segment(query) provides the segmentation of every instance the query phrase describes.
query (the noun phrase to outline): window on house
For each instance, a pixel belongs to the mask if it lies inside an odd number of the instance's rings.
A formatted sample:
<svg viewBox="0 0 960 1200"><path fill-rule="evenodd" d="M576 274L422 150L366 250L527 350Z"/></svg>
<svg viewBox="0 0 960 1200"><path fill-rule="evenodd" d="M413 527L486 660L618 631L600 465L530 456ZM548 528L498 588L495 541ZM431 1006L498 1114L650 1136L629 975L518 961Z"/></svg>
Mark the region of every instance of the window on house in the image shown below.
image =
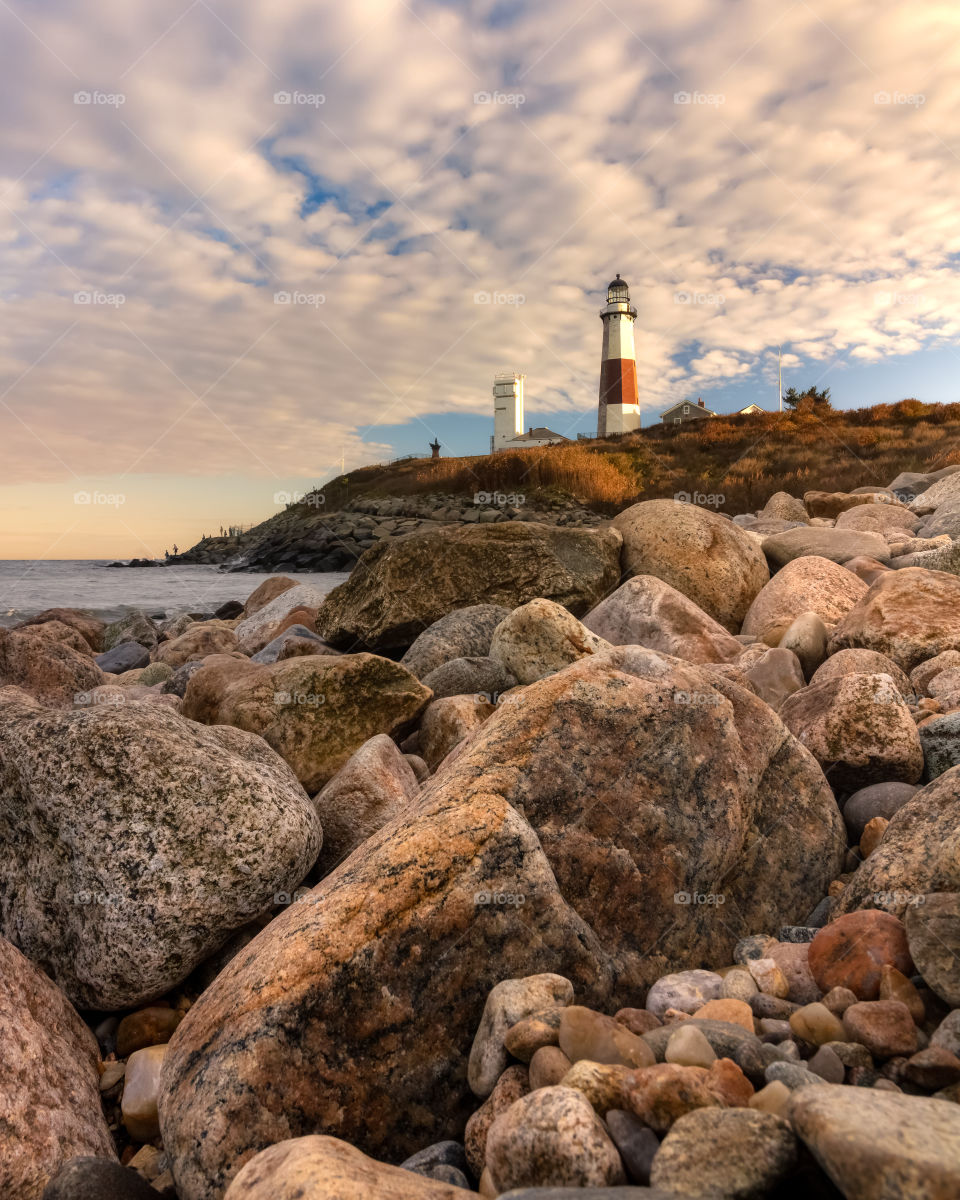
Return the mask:
<svg viewBox="0 0 960 1200"><path fill-rule="evenodd" d="M674 423L682 423L682 418L680 417L675 417L674 419Z"/></svg>
<svg viewBox="0 0 960 1200"><path fill-rule="evenodd" d="M690 406L685 404L683 407L683 413L684 415L688 415L690 411Z"/></svg>

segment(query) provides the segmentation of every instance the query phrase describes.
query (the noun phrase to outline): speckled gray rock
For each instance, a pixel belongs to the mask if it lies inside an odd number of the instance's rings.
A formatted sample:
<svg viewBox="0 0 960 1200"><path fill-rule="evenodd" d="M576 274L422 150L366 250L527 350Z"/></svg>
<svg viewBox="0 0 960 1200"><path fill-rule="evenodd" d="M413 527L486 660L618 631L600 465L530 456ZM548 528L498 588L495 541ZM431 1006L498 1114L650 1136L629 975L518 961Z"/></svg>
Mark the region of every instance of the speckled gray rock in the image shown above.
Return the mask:
<svg viewBox="0 0 960 1200"><path fill-rule="evenodd" d="M654 983L647 994L644 1007L659 1018L669 1009L692 1013L709 1001L719 998L723 981L721 975L700 968L664 975Z"/></svg>
<svg viewBox="0 0 960 1200"><path fill-rule="evenodd" d="M0 1073L0 1122L4 1131L0 1157L0 1194L7 1200L38 1200L47 1181L74 1155L86 1155L116 1161L116 1152L99 1102L99 1052L95 1038L54 983L4 939L0 937L0 1040L4 1047L3 1069Z"/></svg>
<svg viewBox="0 0 960 1200"><path fill-rule="evenodd" d="M843 807L843 816L852 844L858 844L867 823L875 817L892 818L920 788L916 785L899 782L884 782L870 785L857 791L850 796Z"/></svg>
<svg viewBox="0 0 960 1200"><path fill-rule="evenodd" d="M162 694L172 694L182 698L184 697L189 679L204 666L203 660L196 660L186 663L176 669L170 677L162 685L160 689Z"/></svg>
<svg viewBox="0 0 960 1200"><path fill-rule="evenodd" d="M110 1010L126 1007L163 994L227 939L231 931L270 906L274 892L293 890L317 856L322 835L315 811L288 768L260 739L228 728L204 729L154 705L101 706L65 714L46 711L16 688L0 689L0 923L3 933L45 969L78 1006Z"/></svg>
<svg viewBox="0 0 960 1200"><path fill-rule="evenodd" d="M573 1002L574 988L569 980L557 974L546 973L501 981L490 991L479 1026L472 1045L468 1062L468 1082L475 1095L483 1099L490 1094L509 1061L509 1056L504 1044L504 1037L511 1026L526 1017L543 1009L568 1006Z"/></svg>
<svg viewBox="0 0 960 1200"><path fill-rule="evenodd" d="M103 650L107 651L124 642L133 641L151 649L157 646L159 639L159 631L154 621L141 611L135 610L105 627L103 634Z"/></svg>
<svg viewBox="0 0 960 1200"><path fill-rule="evenodd" d="M535 599L515 610L497 626L491 641L490 655L522 684L534 683L579 660L609 647L607 642L590 631L565 608L549 600Z"/></svg>
<svg viewBox="0 0 960 1200"><path fill-rule="evenodd" d="M741 648L738 642L723 626L680 591L653 575L638 575L628 580L583 618L583 623L588 629L613 645L639 645L695 663L727 662L737 658Z"/></svg>
<svg viewBox="0 0 960 1200"><path fill-rule="evenodd" d="M781 1061L772 1063L765 1069L765 1078L768 1083L778 1081L782 1083L792 1091L811 1084L821 1085L824 1081L821 1077L798 1063Z"/></svg>
<svg viewBox="0 0 960 1200"><path fill-rule="evenodd" d="M620 1109L609 1109L604 1118L609 1133L620 1154L629 1180L633 1183L645 1186L649 1183L651 1164L660 1146L660 1140L654 1131L631 1112Z"/></svg>
<svg viewBox="0 0 960 1200"><path fill-rule="evenodd" d="M792 1098L790 1114L795 1130L847 1200L941 1200L960 1194L960 1105L868 1088L824 1085L802 1090Z"/></svg>
<svg viewBox="0 0 960 1200"><path fill-rule="evenodd" d="M927 895L906 910L904 917L911 957L924 980L936 993L954 1009L960 1008L960 895L955 891Z"/></svg>
<svg viewBox="0 0 960 1200"><path fill-rule="evenodd" d="M480 694L496 703L499 696L517 684L517 680L498 661L488 656L475 657L460 657L443 664L421 678L422 683L432 691L436 699L459 695Z"/></svg>
<svg viewBox="0 0 960 1200"><path fill-rule="evenodd" d="M799 527L785 532L764 537L763 550L773 569L778 570L798 557L813 556L824 558L841 565L854 557L868 556L884 563L890 560L890 552L886 541L880 534L844 529L813 527Z"/></svg>
<svg viewBox="0 0 960 1200"><path fill-rule="evenodd" d="M940 716L935 716L921 725L918 730L924 757L924 779L928 781L934 780L952 768L960 764L960 709Z"/></svg>
<svg viewBox="0 0 960 1200"><path fill-rule="evenodd" d="M758 1044L759 1039L743 1027L732 1022L694 1018L696 1028L704 1035L719 1058L728 1058L735 1059L741 1046ZM658 1062L664 1062L667 1044L671 1035L676 1029L676 1025L668 1025L649 1031L641 1036L653 1052Z"/></svg>
<svg viewBox="0 0 960 1200"><path fill-rule="evenodd" d="M957 851L958 814L960 810L960 767L955 767L925 786L906 802L893 817L880 844L858 868L836 900L832 918L866 907L880 908L901 917L910 903L931 892L960 892L960 855Z"/></svg>
<svg viewBox="0 0 960 1200"><path fill-rule="evenodd" d="M96 656L94 660L97 666L107 674L120 674L126 671L144 667L150 662L150 650L138 642L132 640L119 643L107 651Z"/></svg>
<svg viewBox="0 0 960 1200"><path fill-rule="evenodd" d="M271 640L260 650L251 656L251 662L270 664L291 656L284 652L291 649L291 644L300 641L315 643L315 653L334 655L339 653L323 641L316 632L299 623L290 626Z"/></svg>
<svg viewBox="0 0 960 1200"><path fill-rule="evenodd" d="M42 1195L42 1200L157 1200L158 1193L136 1170L102 1158L82 1156L70 1159L49 1182Z"/></svg>
<svg viewBox="0 0 960 1200"><path fill-rule="evenodd" d="M400 660L404 666L423 681L432 672L455 659L488 657L493 632L497 626L512 610L501 605L479 604L455 610L437 620L419 635Z"/></svg>
<svg viewBox="0 0 960 1200"><path fill-rule="evenodd" d="M715 1200L757 1200L768 1195L793 1169L797 1156L797 1143L790 1122L778 1116L745 1108L700 1108L680 1117L667 1134L653 1162L650 1181L653 1186L686 1196L703 1195L706 1186Z"/></svg>
<svg viewBox="0 0 960 1200"><path fill-rule="evenodd" d="M449 1166L464 1172L469 1170L463 1144L454 1140L446 1140L428 1146L403 1161L400 1165L403 1169L431 1177L431 1171L438 1166Z"/></svg>
<svg viewBox="0 0 960 1200"><path fill-rule="evenodd" d="M487 1164L493 1184L501 1191L523 1186L561 1185L581 1187L618 1185L626 1182L620 1155L586 1097L576 1089L560 1086L539 1089L518 1100L494 1121L487 1138Z"/></svg>
<svg viewBox="0 0 960 1200"><path fill-rule="evenodd" d="M99 668L87 652L82 652L63 642L26 632L22 633L0 627L0 686L12 685L23 689L45 704L58 707L86 701L93 690L108 682L108 678Z"/></svg>
<svg viewBox="0 0 960 1200"><path fill-rule="evenodd" d="M578 617L596 604L618 581L621 538L615 529L562 528L534 522L507 521L495 524L448 526L382 541L365 552L358 571L328 595L319 612L317 629L331 644L348 646L358 640L375 651L409 646L429 625L448 613L475 604L506 604L511 611L535 597L560 602ZM462 650L449 657L486 653L486 649Z"/></svg>
<svg viewBox="0 0 960 1200"><path fill-rule="evenodd" d="M327 594L311 584L299 583L292 587L284 590L251 615L246 617L236 625L234 632L241 649L250 654L258 652L267 646L274 638L280 625L296 610L303 609L309 612L318 608Z"/></svg>
<svg viewBox="0 0 960 1200"><path fill-rule="evenodd" d="M413 769L392 739L384 734L379 734L364 743L313 799L323 830L323 845L318 865L325 872L331 870L359 845L384 825L407 810L411 801L419 794L420 786Z"/></svg>

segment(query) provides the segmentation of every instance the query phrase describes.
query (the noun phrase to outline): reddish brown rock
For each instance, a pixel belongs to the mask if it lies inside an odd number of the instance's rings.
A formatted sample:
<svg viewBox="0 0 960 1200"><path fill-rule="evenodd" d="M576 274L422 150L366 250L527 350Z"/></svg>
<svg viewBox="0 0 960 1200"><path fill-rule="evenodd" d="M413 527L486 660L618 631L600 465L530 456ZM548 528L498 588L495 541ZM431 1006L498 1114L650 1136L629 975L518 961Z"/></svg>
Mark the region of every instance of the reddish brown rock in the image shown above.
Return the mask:
<svg viewBox="0 0 960 1200"><path fill-rule="evenodd" d="M184 1015L182 1011L165 1007L151 1006L132 1013L122 1019L117 1030L116 1039L117 1056L121 1059L125 1059L138 1050L145 1047L167 1043Z"/></svg>
<svg viewBox="0 0 960 1200"><path fill-rule="evenodd" d="M22 689L44 704L59 707L73 705L78 696L82 697L98 686L107 682L108 678L86 653L79 652L66 643L0 628L0 685L14 685Z"/></svg>
<svg viewBox="0 0 960 1200"><path fill-rule="evenodd" d="M420 746L422 755L431 770L435 769L449 753L496 711L495 706L481 695L464 695L440 698L429 703L423 715L420 730Z"/></svg>
<svg viewBox="0 0 960 1200"><path fill-rule="evenodd" d="M804 493L803 502L810 516L822 518L838 518L840 514L860 505L875 503L874 493L858 493L828 492L820 490L811 490Z"/></svg>
<svg viewBox="0 0 960 1200"><path fill-rule="evenodd" d="M51 621L57 621L78 631L95 653L101 652L104 647L103 638L105 623L89 613L77 609L63 608L53 608L44 611L22 622L20 628L42 624Z"/></svg>
<svg viewBox="0 0 960 1200"><path fill-rule="evenodd" d="M165 663L173 668L214 654L228 654L238 649L238 642L235 634L226 624L219 622L195 622L181 635L170 641L161 642L154 653L154 660Z"/></svg>
<svg viewBox="0 0 960 1200"><path fill-rule="evenodd" d="M625 1081L625 1107L658 1133L665 1133L679 1117L697 1108L745 1105L754 1091L739 1068L728 1059L719 1059L708 1068L663 1063L636 1071Z"/></svg>
<svg viewBox="0 0 960 1200"><path fill-rule="evenodd" d="M869 1001L878 998L883 966L890 964L906 975L912 974L913 966L908 947L906 931L901 921L891 914L877 910L862 910L841 916L821 929L810 944L809 953L810 970L822 991L827 992L836 987L849 988L860 1000Z"/></svg>
<svg viewBox="0 0 960 1200"><path fill-rule="evenodd" d="M244 617L251 617L284 592L298 585L297 581L287 576L278 575L270 577L258 586L247 599L244 605Z"/></svg>
<svg viewBox="0 0 960 1200"><path fill-rule="evenodd" d="M889 1058L899 1055L912 1055L917 1049L917 1030L907 1006L897 1000L876 1000L856 1003L845 1010L842 1020L847 1040L863 1044L875 1058Z"/></svg>
<svg viewBox="0 0 960 1200"><path fill-rule="evenodd" d="M43 623L32 625L24 625L17 627L17 632L25 636L33 636L46 641L59 642L69 646L85 656L92 657L94 652L87 641L77 629L58 620L52 619Z"/></svg>
<svg viewBox="0 0 960 1200"><path fill-rule="evenodd" d="M495 1119L509 1108L516 1100L529 1093L530 1087L527 1068L520 1066L510 1066L503 1073L489 1096L467 1121L465 1130L464 1143L468 1165L478 1179L482 1173L485 1162L486 1142L490 1127ZM563 1073L569 1068L568 1062Z"/></svg>
<svg viewBox="0 0 960 1200"><path fill-rule="evenodd" d="M0 1080L0 1124L3 1130L0 1157L0 1192L5 1200L39 1200L48 1181L70 1157L81 1155L117 1160L113 1142L99 1103L99 1052L95 1038L59 989L4 938L0 938L0 1038L4 1047L2 1076Z"/></svg>
<svg viewBox="0 0 960 1200"><path fill-rule="evenodd" d="M729 998L722 998L709 1001L697 1010L693 1015L696 1019L703 1020L707 1019L727 1022L741 1026L751 1033L755 1030L753 1014L749 1004L741 1000Z"/></svg>
<svg viewBox="0 0 960 1200"><path fill-rule="evenodd" d="M626 1007L621 1009L614 1015L614 1019L639 1036L651 1030L659 1027L662 1023L655 1014L645 1009Z"/></svg>

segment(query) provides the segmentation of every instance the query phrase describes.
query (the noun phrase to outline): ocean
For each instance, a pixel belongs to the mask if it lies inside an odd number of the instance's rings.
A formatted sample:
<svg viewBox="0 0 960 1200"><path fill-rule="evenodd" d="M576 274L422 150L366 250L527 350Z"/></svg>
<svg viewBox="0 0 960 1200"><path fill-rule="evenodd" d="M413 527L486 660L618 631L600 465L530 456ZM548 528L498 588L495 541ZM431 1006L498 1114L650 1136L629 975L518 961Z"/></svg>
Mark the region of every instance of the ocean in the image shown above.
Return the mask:
<svg viewBox="0 0 960 1200"><path fill-rule="evenodd" d="M266 573L225 573L212 566L165 566L149 568L108 568L108 560L0 560L0 626L11 626L52 606L84 609L107 621L116 620L132 609L141 609L149 614L191 612L211 612L229 600L243 601L270 575ZM327 593L349 577L345 572L295 574L291 576Z"/></svg>

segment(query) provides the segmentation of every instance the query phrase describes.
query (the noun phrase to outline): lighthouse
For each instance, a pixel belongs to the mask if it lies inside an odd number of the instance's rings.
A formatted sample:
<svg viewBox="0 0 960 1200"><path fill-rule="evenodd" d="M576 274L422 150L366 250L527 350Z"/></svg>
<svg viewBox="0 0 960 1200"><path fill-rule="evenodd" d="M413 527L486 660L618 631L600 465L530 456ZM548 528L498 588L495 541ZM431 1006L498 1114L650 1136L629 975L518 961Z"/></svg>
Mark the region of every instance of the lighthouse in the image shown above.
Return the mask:
<svg viewBox="0 0 960 1200"><path fill-rule="evenodd" d="M607 302L599 315L603 323L603 334L598 413L598 437L628 432L641 427L634 341L634 323L638 311L631 305L628 284L618 275L607 287Z"/></svg>

